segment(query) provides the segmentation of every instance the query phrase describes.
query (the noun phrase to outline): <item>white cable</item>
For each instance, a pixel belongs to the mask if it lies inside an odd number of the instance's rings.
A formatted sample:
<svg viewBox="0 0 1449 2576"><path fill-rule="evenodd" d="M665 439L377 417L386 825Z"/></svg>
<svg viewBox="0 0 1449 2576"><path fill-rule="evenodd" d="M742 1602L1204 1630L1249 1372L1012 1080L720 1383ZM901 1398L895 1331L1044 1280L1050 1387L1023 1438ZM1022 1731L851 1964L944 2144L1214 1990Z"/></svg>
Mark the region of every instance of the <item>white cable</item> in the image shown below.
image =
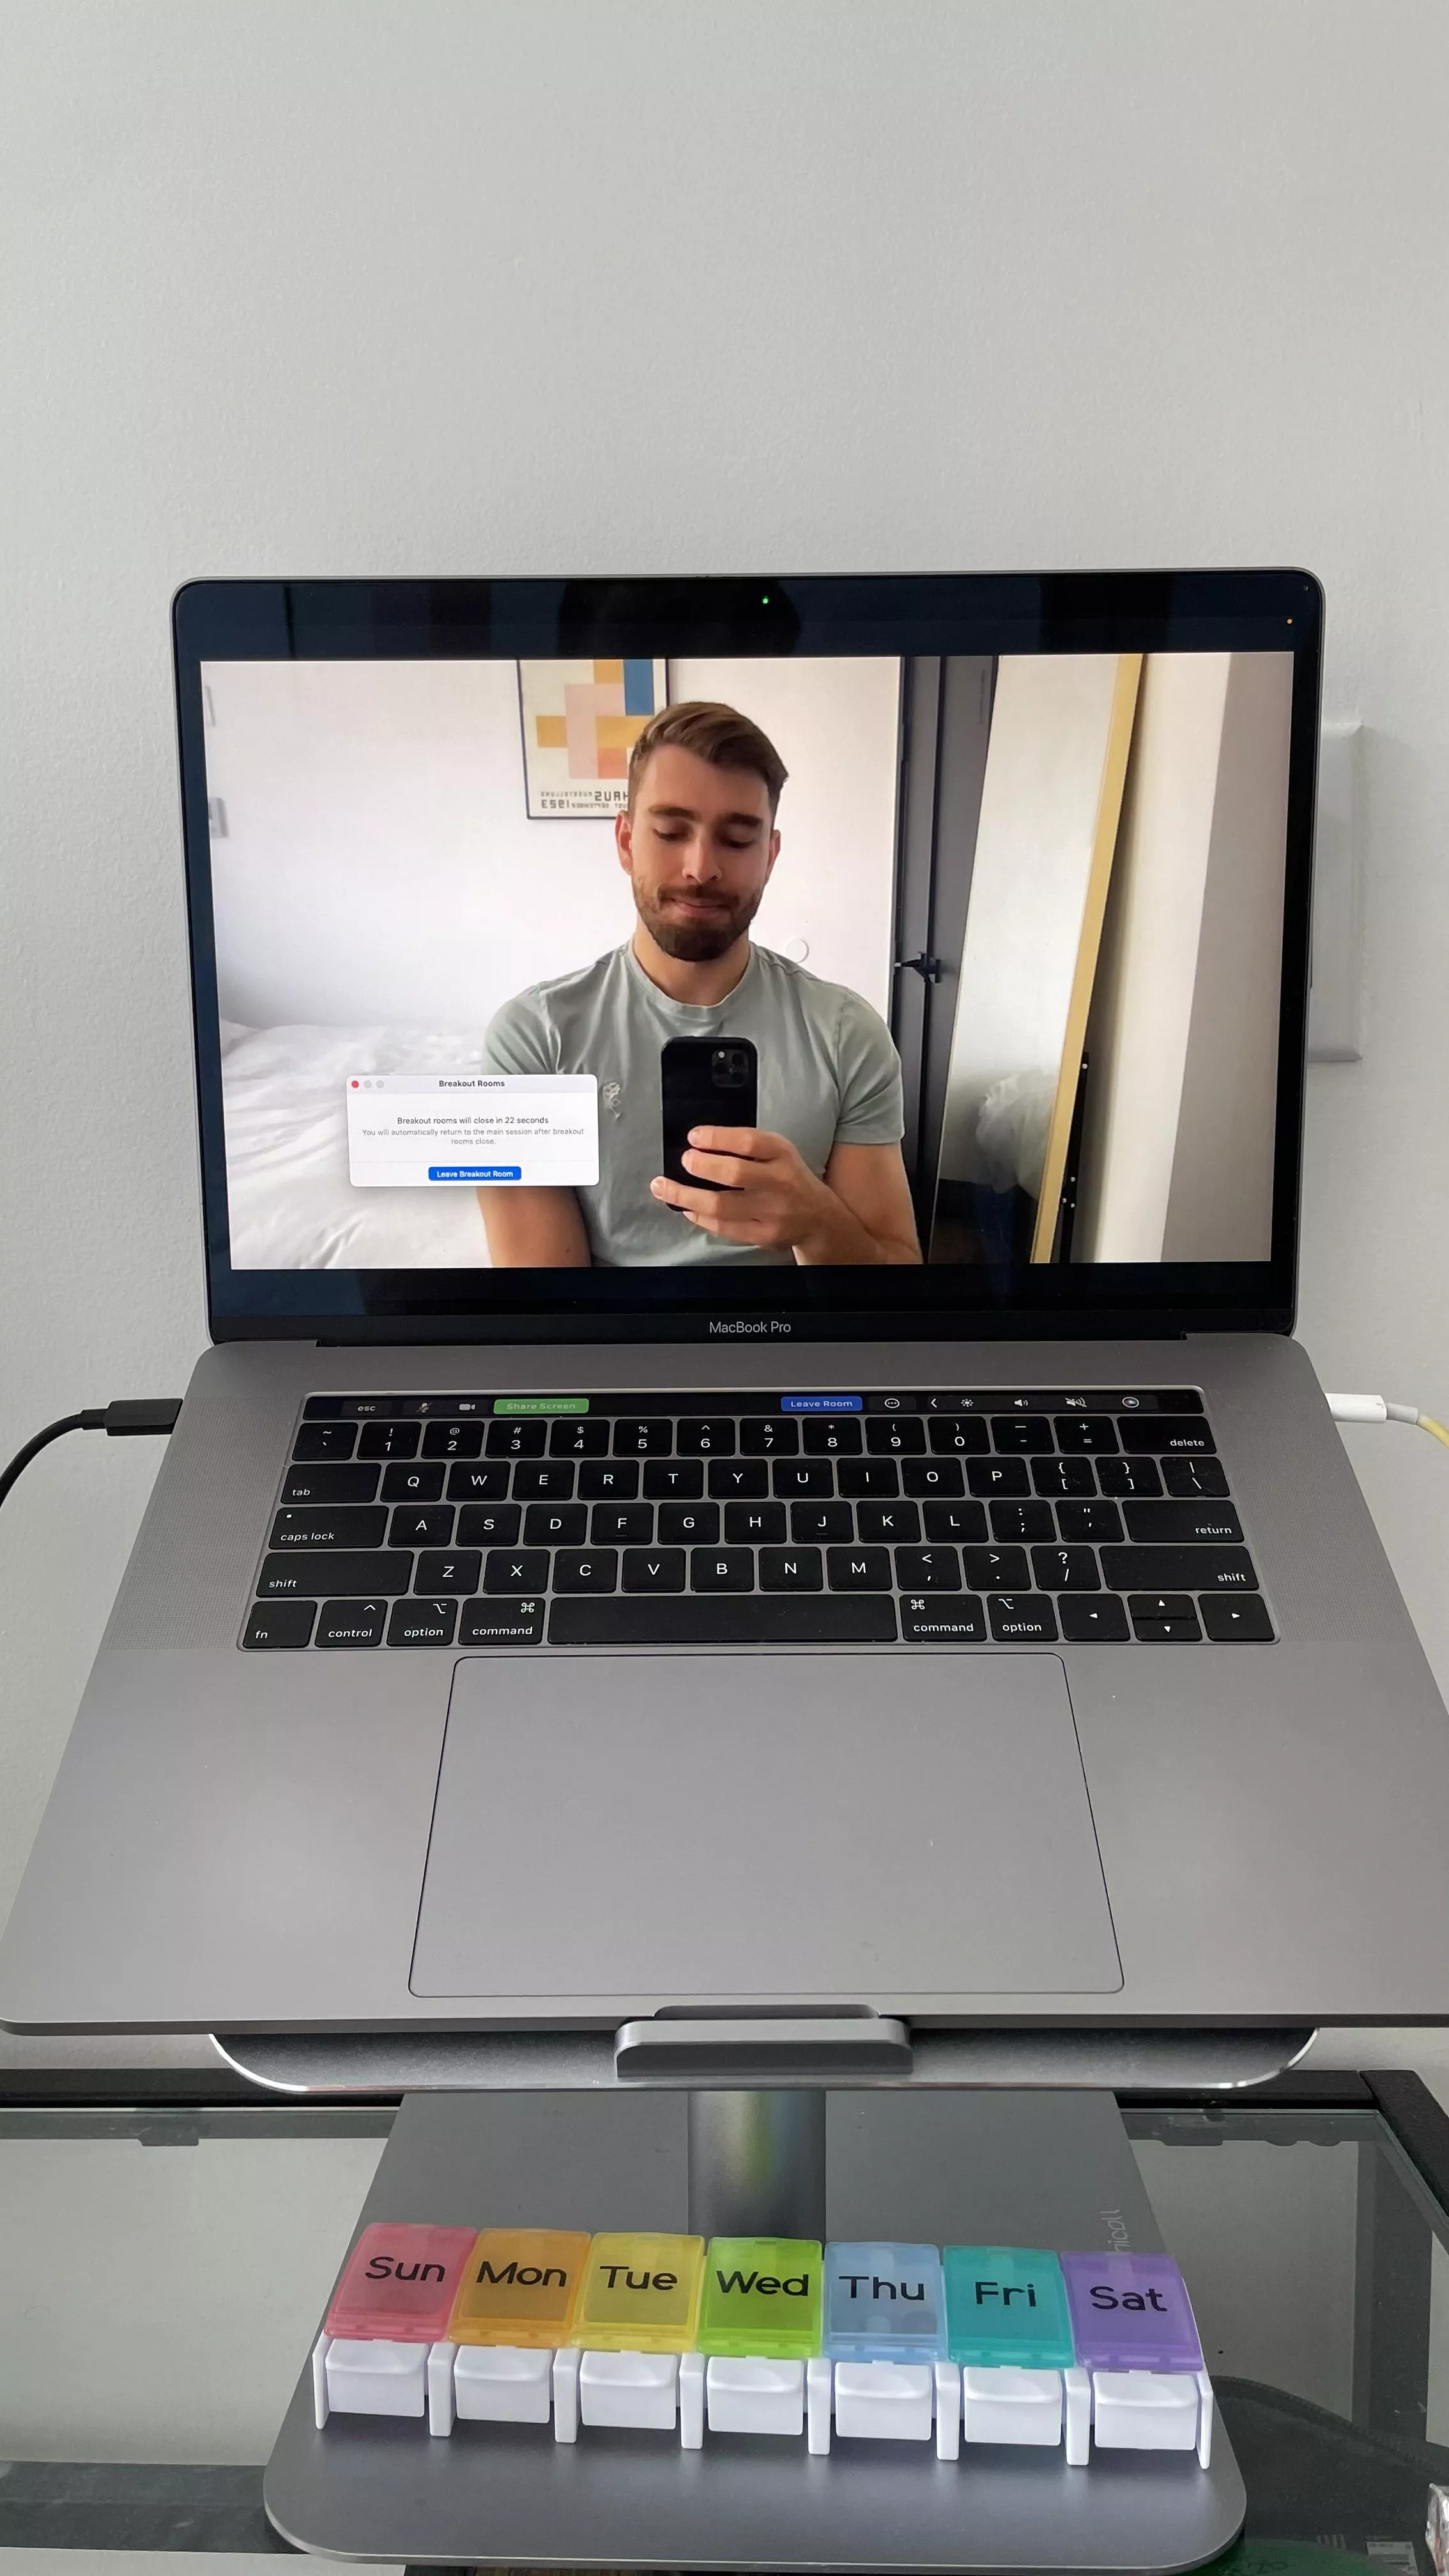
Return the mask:
<svg viewBox="0 0 1449 2576"><path fill-rule="evenodd" d="M1335 1422L1382 1422L1388 1419L1387 1405L1381 1396L1357 1393L1327 1392L1325 1399Z"/></svg>
<svg viewBox="0 0 1449 2576"><path fill-rule="evenodd" d="M1387 1401L1380 1395L1361 1393L1328 1392L1325 1399L1334 1420L1343 1423L1376 1423L1394 1421L1421 1428L1449 1448L1449 1433L1441 1423L1414 1407Z"/></svg>

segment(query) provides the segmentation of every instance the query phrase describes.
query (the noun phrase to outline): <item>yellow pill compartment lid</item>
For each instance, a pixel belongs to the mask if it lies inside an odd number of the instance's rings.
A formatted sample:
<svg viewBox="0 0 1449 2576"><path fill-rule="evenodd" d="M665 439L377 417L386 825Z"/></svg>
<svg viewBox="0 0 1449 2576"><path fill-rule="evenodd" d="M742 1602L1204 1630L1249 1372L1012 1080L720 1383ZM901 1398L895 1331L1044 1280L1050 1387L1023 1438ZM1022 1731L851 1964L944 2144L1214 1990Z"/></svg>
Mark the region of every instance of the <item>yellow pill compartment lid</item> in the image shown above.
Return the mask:
<svg viewBox="0 0 1449 2576"><path fill-rule="evenodd" d="M591 2240L587 2233L538 2229L487 2229L478 2235L453 2307L448 2333L453 2343L538 2349L568 2345Z"/></svg>
<svg viewBox="0 0 1449 2576"><path fill-rule="evenodd" d="M694 2346L703 2276L704 2242L701 2237L635 2233L598 2234L592 2239L571 2340L585 2349L666 2353L690 2351Z"/></svg>

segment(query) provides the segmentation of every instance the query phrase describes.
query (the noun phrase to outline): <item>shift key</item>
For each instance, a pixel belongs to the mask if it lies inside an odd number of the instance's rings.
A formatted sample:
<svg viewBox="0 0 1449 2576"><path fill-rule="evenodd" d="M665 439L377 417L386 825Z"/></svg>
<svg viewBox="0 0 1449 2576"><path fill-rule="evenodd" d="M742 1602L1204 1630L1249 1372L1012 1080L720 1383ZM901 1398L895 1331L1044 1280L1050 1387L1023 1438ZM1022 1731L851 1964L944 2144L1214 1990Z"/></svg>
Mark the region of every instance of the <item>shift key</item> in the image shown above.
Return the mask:
<svg viewBox="0 0 1449 2576"><path fill-rule="evenodd" d="M409 1550L308 1550L292 1548L267 1554L256 1590L261 1598L375 1596L407 1593L412 1585L413 1557Z"/></svg>
<svg viewBox="0 0 1449 2576"><path fill-rule="evenodd" d="M1246 1547L1193 1545L1141 1546L1107 1546L1101 1549L1102 1578L1109 1589L1116 1591L1257 1591L1258 1579Z"/></svg>

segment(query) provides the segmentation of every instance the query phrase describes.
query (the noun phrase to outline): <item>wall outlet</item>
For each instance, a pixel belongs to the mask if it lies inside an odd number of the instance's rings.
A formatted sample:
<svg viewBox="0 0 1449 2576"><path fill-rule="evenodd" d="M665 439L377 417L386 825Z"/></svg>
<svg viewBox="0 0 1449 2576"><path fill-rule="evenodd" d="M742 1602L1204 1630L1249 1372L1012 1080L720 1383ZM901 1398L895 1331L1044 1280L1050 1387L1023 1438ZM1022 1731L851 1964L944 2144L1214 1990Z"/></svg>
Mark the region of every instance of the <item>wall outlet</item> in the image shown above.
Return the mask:
<svg viewBox="0 0 1449 2576"><path fill-rule="evenodd" d="M1355 1062L1362 1059L1362 981L1363 969L1361 898L1360 773L1362 728L1357 722L1324 726L1320 746L1314 876L1312 953L1307 1052L1310 1062Z"/></svg>

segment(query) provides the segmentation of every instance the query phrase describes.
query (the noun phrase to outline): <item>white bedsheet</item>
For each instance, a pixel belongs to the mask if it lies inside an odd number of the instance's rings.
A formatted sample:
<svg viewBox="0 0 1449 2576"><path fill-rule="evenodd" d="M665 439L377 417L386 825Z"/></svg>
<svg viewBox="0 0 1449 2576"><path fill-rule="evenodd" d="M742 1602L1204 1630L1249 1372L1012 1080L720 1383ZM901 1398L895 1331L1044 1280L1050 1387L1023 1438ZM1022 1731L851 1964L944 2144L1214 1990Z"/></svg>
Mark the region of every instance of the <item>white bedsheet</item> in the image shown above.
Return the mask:
<svg viewBox="0 0 1449 2576"><path fill-rule="evenodd" d="M488 1266L488 1247L476 1195L470 1187L356 1189L349 1181L345 1089L349 1076L409 1071L474 1072L482 1069L481 1035L393 1026L350 1027L299 1025L254 1029L223 1021L221 1039L232 1263L235 1268L404 1268Z"/></svg>

